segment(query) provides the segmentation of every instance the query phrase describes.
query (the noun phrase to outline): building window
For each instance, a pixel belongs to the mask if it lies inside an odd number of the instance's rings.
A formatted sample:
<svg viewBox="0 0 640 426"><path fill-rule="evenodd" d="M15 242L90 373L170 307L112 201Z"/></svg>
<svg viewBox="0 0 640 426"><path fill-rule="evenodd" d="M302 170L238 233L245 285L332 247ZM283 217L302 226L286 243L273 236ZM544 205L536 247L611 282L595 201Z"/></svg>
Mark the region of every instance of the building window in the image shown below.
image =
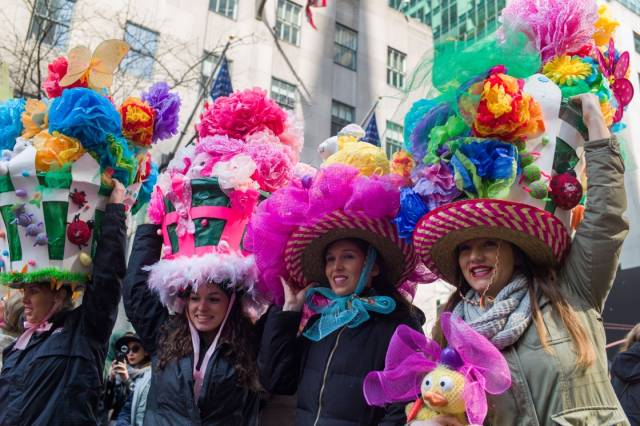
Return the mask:
<svg viewBox="0 0 640 426"><path fill-rule="evenodd" d="M38 40L42 39L43 42L54 47L63 48L67 45L75 0L37 0L35 3L29 31L29 37Z"/></svg>
<svg viewBox="0 0 640 426"><path fill-rule="evenodd" d="M237 9L238 0L209 0L209 10L211 11L232 19L236 19Z"/></svg>
<svg viewBox="0 0 640 426"><path fill-rule="evenodd" d="M285 81L276 78L272 78L271 87L271 98L279 105L283 108L289 110L294 110L296 103L296 86Z"/></svg>
<svg viewBox="0 0 640 426"><path fill-rule="evenodd" d="M278 38L299 47L300 43L301 19L301 13L302 7L294 2L287 0L278 0L277 6L276 29L276 33Z"/></svg>
<svg viewBox="0 0 640 426"><path fill-rule="evenodd" d="M144 78L151 78L153 70L154 59L158 43L159 34L155 32L138 25L127 21L125 29L125 41L129 44L130 50L128 54L123 61L121 67L126 72Z"/></svg>
<svg viewBox="0 0 640 426"><path fill-rule="evenodd" d="M403 143L403 126L393 122L387 120L386 124L385 139L385 151L388 158L391 159L394 153L402 149Z"/></svg>
<svg viewBox="0 0 640 426"><path fill-rule="evenodd" d="M356 70L357 56L357 32L339 24L336 25L334 48L334 62L355 71Z"/></svg>
<svg viewBox="0 0 640 426"><path fill-rule="evenodd" d="M636 52L640 54L640 34L634 32L634 44Z"/></svg>
<svg viewBox="0 0 640 426"><path fill-rule="evenodd" d="M396 88L403 89L404 87L406 74L405 70L406 54L405 54L388 46L387 63L387 84Z"/></svg>
<svg viewBox="0 0 640 426"><path fill-rule="evenodd" d="M332 101L331 118L331 136L337 135L340 130L347 125L353 123L355 120L355 108L346 104L334 100Z"/></svg>

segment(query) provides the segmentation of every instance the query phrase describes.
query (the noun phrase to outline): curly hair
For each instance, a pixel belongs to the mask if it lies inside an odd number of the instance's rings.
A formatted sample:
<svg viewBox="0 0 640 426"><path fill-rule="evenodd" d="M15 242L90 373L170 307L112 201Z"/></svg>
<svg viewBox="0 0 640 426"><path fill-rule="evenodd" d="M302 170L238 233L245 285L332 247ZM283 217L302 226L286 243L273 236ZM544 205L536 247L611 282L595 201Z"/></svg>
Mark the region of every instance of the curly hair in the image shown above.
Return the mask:
<svg viewBox="0 0 640 426"><path fill-rule="evenodd" d="M221 355L231 361L235 367L237 379L240 384L256 392L261 390L258 378L257 359L258 348L256 343L258 339L255 332L255 327L244 314L239 300L232 307L220 338L221 350ZM187 318L185 314L172 316L160 327L158 343L158 361L157 368L162 371L171 361L194 355L193 347Z"/></svg>

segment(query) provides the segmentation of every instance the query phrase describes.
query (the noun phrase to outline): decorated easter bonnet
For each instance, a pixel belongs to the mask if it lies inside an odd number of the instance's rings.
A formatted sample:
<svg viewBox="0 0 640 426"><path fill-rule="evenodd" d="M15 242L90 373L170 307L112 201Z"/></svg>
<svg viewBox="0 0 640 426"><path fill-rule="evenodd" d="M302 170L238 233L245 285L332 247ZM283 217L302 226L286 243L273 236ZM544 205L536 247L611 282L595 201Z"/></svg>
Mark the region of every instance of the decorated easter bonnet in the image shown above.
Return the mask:
<svg viewBox="0 0 640 426"><path fill-rule="evenodd" d="M195 146L188 146L179 151L166 170L159 178L153 193L148 213L152 222L161 226L163 245L161 260L149 267L149 287L159 294L161 302L173 312L182 312L184 308L184 295L189 291L195 291L203 284L218 283L228 290L252 297L257 274L254 257L244 250L242 241L246 226L257 204L272 192L289 183L293 177L302 143L301 129L294 119L267 97L262 89L250 89L219 98L212 104L206 105L197 125L198 139Z"/></svg>
<svg viewBox="0 0 640 426"><path fill-rule="evenodd" d="M577 225L584 210L586 181L583 146L589 136L579 107L568 98L581 93L594 93L599 97L603 111L614 131L623 125L615 123L617 110L623 111L624 95L619 99L609 78L595 41L597 13L595 3L579 0L564 2L548 0L527 8L530 2L514 1L503 11L502 26L498 32L480 41L466 43L463 48L444 45L437 47L432 76L440 95L416 102L405 118L405 145L419 164L413 172L413 187L403 189L400 213L396 220L401 235L413 239L418 254L430 270L450 282L455 282L456 249L459 244L472 238L498 238L516 244L536 266L551 267L560 265L570 246L572 229ZM553 61L566 56L571 62L590 63L589 68L553 66ZM543 22L558 22L558 27L542 36ZM557 16L572 16L569 27L551 17Z"/></svg>
<svg viewBox="0 0 640 426"><path fill-rule="evenodd" d="M0 283L12 286L34 283L49 282L57 287L68 284L75 290L89 283L92 261L100 235L100 225L115 178L126 187L131 209L135 212L148 201L156 178L156 167L151 160L146 148L153 142L167 138L176 133L180 99L161 82L140 98L130 97L118 108L108 96L115 68L128 51L127 43L117 40L109 40L99 45L93 53L85 47L72 48L67 57L59 57L49 65L49 72L43 88L49 99L12 99L0 105L0 143L2 150L0 165L0 242L2 253Z"/></svg>

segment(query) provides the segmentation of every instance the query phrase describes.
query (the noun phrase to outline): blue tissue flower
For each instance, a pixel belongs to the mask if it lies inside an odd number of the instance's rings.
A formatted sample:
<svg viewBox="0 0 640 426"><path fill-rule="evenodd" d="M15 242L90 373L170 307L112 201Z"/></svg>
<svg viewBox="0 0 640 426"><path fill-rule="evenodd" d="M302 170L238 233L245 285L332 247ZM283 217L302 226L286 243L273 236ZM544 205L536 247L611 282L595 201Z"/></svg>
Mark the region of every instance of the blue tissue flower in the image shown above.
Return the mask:
<svg viewBox="0 0 640 426"><path fill-rule="evenodd" d="M11 99L5 102L0 103L0 149L12 150L15 144L15 139L21 135L23 130L23 125L21 119L22 114L25 110L26 100L21 98L19 99Z"/></svg>

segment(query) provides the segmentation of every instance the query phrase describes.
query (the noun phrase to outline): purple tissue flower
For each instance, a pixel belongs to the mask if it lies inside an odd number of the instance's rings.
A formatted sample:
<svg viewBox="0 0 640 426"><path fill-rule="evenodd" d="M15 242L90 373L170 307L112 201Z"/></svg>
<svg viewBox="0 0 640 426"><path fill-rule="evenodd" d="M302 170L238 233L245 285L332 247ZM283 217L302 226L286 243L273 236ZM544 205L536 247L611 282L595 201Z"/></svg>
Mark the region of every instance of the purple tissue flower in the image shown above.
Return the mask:
<svg viewBox="0 0 640 426"><path fill-rule="evenodd" d="M167 83L163 82L159 82L151 86L148 92L142 92L142 100L146 102L155 110L156 114L154 125L153 141L162 140L167 139L178 133L179 115L181 101L178 95L169 91L170 89Z"/></svg>
<svg viewBox="0 0 640 426"><path fill-rule="evenodd" d="M455 178L452 170L445 162L439 162L434 164L424 167L415 172L416 181L413 188L414 192L420 195L430 211L444 204L451 202L462 194L456 187Z"/></svg>

